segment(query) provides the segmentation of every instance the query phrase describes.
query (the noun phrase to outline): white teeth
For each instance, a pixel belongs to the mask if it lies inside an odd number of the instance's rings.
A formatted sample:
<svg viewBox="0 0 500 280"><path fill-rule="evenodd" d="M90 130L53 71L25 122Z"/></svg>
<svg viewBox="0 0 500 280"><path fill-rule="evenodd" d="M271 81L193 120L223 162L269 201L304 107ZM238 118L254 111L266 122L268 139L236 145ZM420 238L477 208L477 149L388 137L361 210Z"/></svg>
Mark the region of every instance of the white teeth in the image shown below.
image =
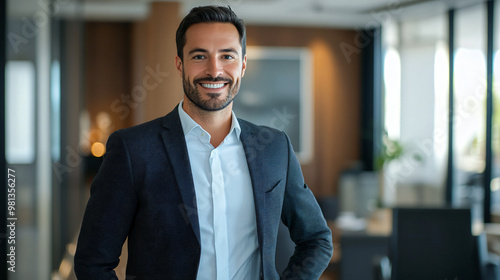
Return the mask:
<svg viewBox="0 0 500 280"><path fill-rule="evenodd" d="M201 84L201 85L206 88L210 88L215 89L221 88L226 84L206 84L205 83Z"/></svg>

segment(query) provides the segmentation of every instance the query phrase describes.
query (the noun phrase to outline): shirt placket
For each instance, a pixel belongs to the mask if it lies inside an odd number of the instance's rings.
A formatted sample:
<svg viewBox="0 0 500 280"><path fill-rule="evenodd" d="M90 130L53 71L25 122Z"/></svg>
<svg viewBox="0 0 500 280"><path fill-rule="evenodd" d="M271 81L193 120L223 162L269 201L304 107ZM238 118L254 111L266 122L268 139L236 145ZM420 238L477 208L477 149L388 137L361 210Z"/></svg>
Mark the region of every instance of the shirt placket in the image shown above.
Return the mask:
<svg viewBox="0 0 500 280"><path fill-rule="evenodd" d="M211 188L213 211L214 240L215 244L216 269L217 273L217 280L225 280L229 279L228 270L228 247L227 228L226 209L226 200L224 188L224 181L221 164L220 155L217 149L213 149L210 155L210 164L212 176Z"/></svg>

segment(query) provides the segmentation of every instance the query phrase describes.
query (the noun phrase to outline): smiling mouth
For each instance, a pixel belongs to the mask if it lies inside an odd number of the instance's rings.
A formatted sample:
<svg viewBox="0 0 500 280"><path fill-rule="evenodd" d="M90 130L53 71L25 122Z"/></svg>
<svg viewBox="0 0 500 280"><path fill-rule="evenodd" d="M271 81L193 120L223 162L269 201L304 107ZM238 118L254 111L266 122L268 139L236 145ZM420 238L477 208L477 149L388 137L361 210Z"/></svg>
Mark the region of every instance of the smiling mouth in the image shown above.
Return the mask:
<svg viewBox="0 0 500 280"><path fill-rule="evenodd" d="M225 86L227 84L225 83L219 83L213 84L205 83L201 83L200 85L205 88L214 89L219 89Z"/></svg>

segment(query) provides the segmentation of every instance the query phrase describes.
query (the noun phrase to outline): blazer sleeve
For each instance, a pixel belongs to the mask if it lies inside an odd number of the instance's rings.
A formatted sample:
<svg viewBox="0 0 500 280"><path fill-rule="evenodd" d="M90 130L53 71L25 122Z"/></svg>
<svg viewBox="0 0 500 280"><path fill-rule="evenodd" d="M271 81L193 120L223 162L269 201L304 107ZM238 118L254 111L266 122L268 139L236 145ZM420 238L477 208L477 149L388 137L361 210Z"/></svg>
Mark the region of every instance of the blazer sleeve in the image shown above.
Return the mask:
<svg viewBox="0 0 500 280"><path fill-rule="evenodd" d="M126 239L133 219L137 204L137 197L134 189L133 178L130 156L124 141L118 131L110 136L107 143L107 151L102 165L91 186L91 195L86 208L79 237L74 260L77 279L82 280L118 279L113 269L118 265L122 247Z"/></svg>
<svg viewBox="0 0 500 280"><path fill-rule="evenodd" d="M282 221L289 229L291 238L296 244L295 250L283 274L282 278L287 279L319 279L322 273L328 265L331 259L333 251L332 238L332 234L326 223L320 208L316 201L315 197L305 183L299 163L292 148L289 138L287 136L288 146L288 166L287 179L284 198L282 214Z"/></svg>

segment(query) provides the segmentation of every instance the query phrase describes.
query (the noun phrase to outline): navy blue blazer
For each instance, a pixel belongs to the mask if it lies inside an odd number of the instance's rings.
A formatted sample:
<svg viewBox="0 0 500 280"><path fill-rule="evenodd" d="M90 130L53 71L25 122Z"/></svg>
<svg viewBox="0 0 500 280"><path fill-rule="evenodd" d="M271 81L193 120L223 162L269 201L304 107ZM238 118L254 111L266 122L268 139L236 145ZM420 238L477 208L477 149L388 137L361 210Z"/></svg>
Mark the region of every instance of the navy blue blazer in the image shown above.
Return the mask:
<svg viewBox="0 0 500 280"><path fill-rule="evenodd" d="M91 194L84 216L75 256L75 272L79 280L117 279L113 269L118 265L123 243L128 238L127 280L162 279L196 279L200 255L200 233L195 192L185 139L176 107L173 111L164 117L133 127L116 131L109 137L105 158L91 186ZM318 279L328 264L332 254L332 236L314 196L304 182L302 172L287 136L282 132L266 127L255 125L240 119L241 139L245 152L252 182L257 221L258 238L262 262L262 279L280 279L275 264L276 243L280 218L288 228L296 248L283 275L284 279Z"/></svg>

